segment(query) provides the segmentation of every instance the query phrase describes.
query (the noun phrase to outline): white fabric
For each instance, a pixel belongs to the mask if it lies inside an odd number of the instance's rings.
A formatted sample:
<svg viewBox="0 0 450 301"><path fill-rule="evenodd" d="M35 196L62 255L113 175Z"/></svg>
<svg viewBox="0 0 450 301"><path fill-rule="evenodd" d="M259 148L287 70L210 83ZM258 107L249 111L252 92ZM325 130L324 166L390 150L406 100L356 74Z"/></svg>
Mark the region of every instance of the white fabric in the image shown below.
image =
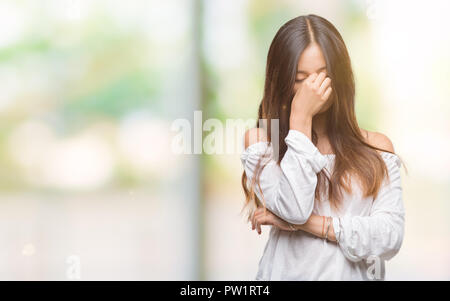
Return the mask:
<svg viewBox="0 0 450 301"><path fill-rule="evenodd" d="M260 185L267 208L282 219L295 224L304 224L311 214L333 217L333 225L338 242L328 242L323 239L302 231L284 231L271 226L269 237L263 252L255 280L385 280L384 261L392 258L400 250L404 233L404 211L400 171L400 160L396 155L386 152L380 153L388 168L390 180L385 179L377 197L363 198L360 187L352 182L352 194L345 193L339 214L332 211L328 200L320 202L314 198L314 194L317 183L317 173L324 169L331 174L335 157L333 154L323 155L305 134L291 129L285 139L288 148L279 166L272 158L266 158L262 163L267 163L260 176ZM259 159L264 153L273 154L272 145L266 142L259 142L249 146L240 156L249 184ZM257 196L263 201L261 194L258 189L254 189Z"/></svg>

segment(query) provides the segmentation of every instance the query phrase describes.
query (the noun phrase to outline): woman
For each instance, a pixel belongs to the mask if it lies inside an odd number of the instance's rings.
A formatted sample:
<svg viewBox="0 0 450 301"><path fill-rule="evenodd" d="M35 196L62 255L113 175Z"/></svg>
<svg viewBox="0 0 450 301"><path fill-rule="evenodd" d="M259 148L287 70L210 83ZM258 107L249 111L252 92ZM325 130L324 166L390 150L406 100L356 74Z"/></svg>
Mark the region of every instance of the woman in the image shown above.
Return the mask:
<svg viewBox="0 0 450 301"><path fill-rule="evenodd" d="M256 280L385 280L384 262L397 254L402 243L404 232L404 211L400 172L401 160L395 153L390 139L381 133L367 131L358 127L354 110L355 86L349 56L342 37L330 22L315 14L292 19L281 27L274 38L268 54L264 95L259 108L259 120L267 120L266 131L258 121L257 127L246 132L244 141L245 149L241 157L244 170L242 181L252 227L261 233L261 225L271 225L270 234L259 264ZM272 141L271 120L279 120L278 139ZM277 148L278 159L274 160L274 152Z"/></svg>

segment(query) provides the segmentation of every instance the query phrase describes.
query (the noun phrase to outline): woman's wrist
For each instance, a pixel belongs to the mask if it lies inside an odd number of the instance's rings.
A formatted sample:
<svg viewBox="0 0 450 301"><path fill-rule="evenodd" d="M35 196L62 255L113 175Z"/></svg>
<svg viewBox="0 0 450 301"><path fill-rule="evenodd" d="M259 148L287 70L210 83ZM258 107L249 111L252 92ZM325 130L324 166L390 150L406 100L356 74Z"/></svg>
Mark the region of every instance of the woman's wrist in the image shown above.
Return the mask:
<svg viewBox="0 0 450 301"><path fill-rule="evenodd" d="M296 224L288 223L288 227L289 227L291 231L297 231L298 230L296 226L294 225Z"/></svg>
<svg viewBox="0 0 450 301"><path fill-rule="evenodd" d="M293 231L304 230L303 226L305 225L301 224L296 224L288 223L289 226Z"/></svg>
<svg viewBox="0 0 450 301"><path fill-rule="evenodd" d="M290 118L290 129L295 129L299 127L304 127L311 126L313 117L311 115L307 114L302 114L300 115L291 115Z"/></svg>
<svg viewBox="0 0 450 301"><path fill-rule="evenodd" d="M293 227L297 230L301 230L309 233L321 238L325 238L330 241L336 241L333 225L332 221L334 221L332 217L321 216L313 214L304 224L294 224Z"/></svg>
<svg viewBox="0 0 450 301"><path fill-rule="evenodd" d="M312 122L312 116L306 115L302 115L300 116L291 116L290 121L290 129L299 131L303 133L309 137L311 140Z"/></svg>

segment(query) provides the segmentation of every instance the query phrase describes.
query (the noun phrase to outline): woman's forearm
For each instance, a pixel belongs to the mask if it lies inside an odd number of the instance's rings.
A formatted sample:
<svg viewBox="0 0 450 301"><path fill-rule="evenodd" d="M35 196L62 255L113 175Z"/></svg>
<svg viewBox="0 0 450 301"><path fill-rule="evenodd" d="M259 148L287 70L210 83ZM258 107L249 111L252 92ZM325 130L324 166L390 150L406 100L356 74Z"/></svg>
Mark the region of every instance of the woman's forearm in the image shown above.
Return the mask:
<svg viewBox="0 0 450 301"><path fill-rule="evenodd" d="M322 216L312 214L308 220L305 224L295 224L293 225L297 230L301 230L322 238L325 238L325 234L327 230L328 223L327 217L325 217L325 224L324 221L324 217ZM330 217L330 224L327 238L332 241L336 241L336 238L333 226L332 220Z"/></svg>

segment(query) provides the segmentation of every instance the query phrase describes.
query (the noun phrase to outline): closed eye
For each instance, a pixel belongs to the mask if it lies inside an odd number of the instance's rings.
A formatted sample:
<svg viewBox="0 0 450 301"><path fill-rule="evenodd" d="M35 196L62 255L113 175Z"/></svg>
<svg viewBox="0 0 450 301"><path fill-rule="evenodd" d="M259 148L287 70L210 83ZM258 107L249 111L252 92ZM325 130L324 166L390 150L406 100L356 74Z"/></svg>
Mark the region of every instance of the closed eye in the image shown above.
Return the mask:
<svg viewBox="0 0 450 301"><path fill-rule="evenodd" d="M301 80L297 79L294 81L300 83L304 81L304 79Z"/></svg>

